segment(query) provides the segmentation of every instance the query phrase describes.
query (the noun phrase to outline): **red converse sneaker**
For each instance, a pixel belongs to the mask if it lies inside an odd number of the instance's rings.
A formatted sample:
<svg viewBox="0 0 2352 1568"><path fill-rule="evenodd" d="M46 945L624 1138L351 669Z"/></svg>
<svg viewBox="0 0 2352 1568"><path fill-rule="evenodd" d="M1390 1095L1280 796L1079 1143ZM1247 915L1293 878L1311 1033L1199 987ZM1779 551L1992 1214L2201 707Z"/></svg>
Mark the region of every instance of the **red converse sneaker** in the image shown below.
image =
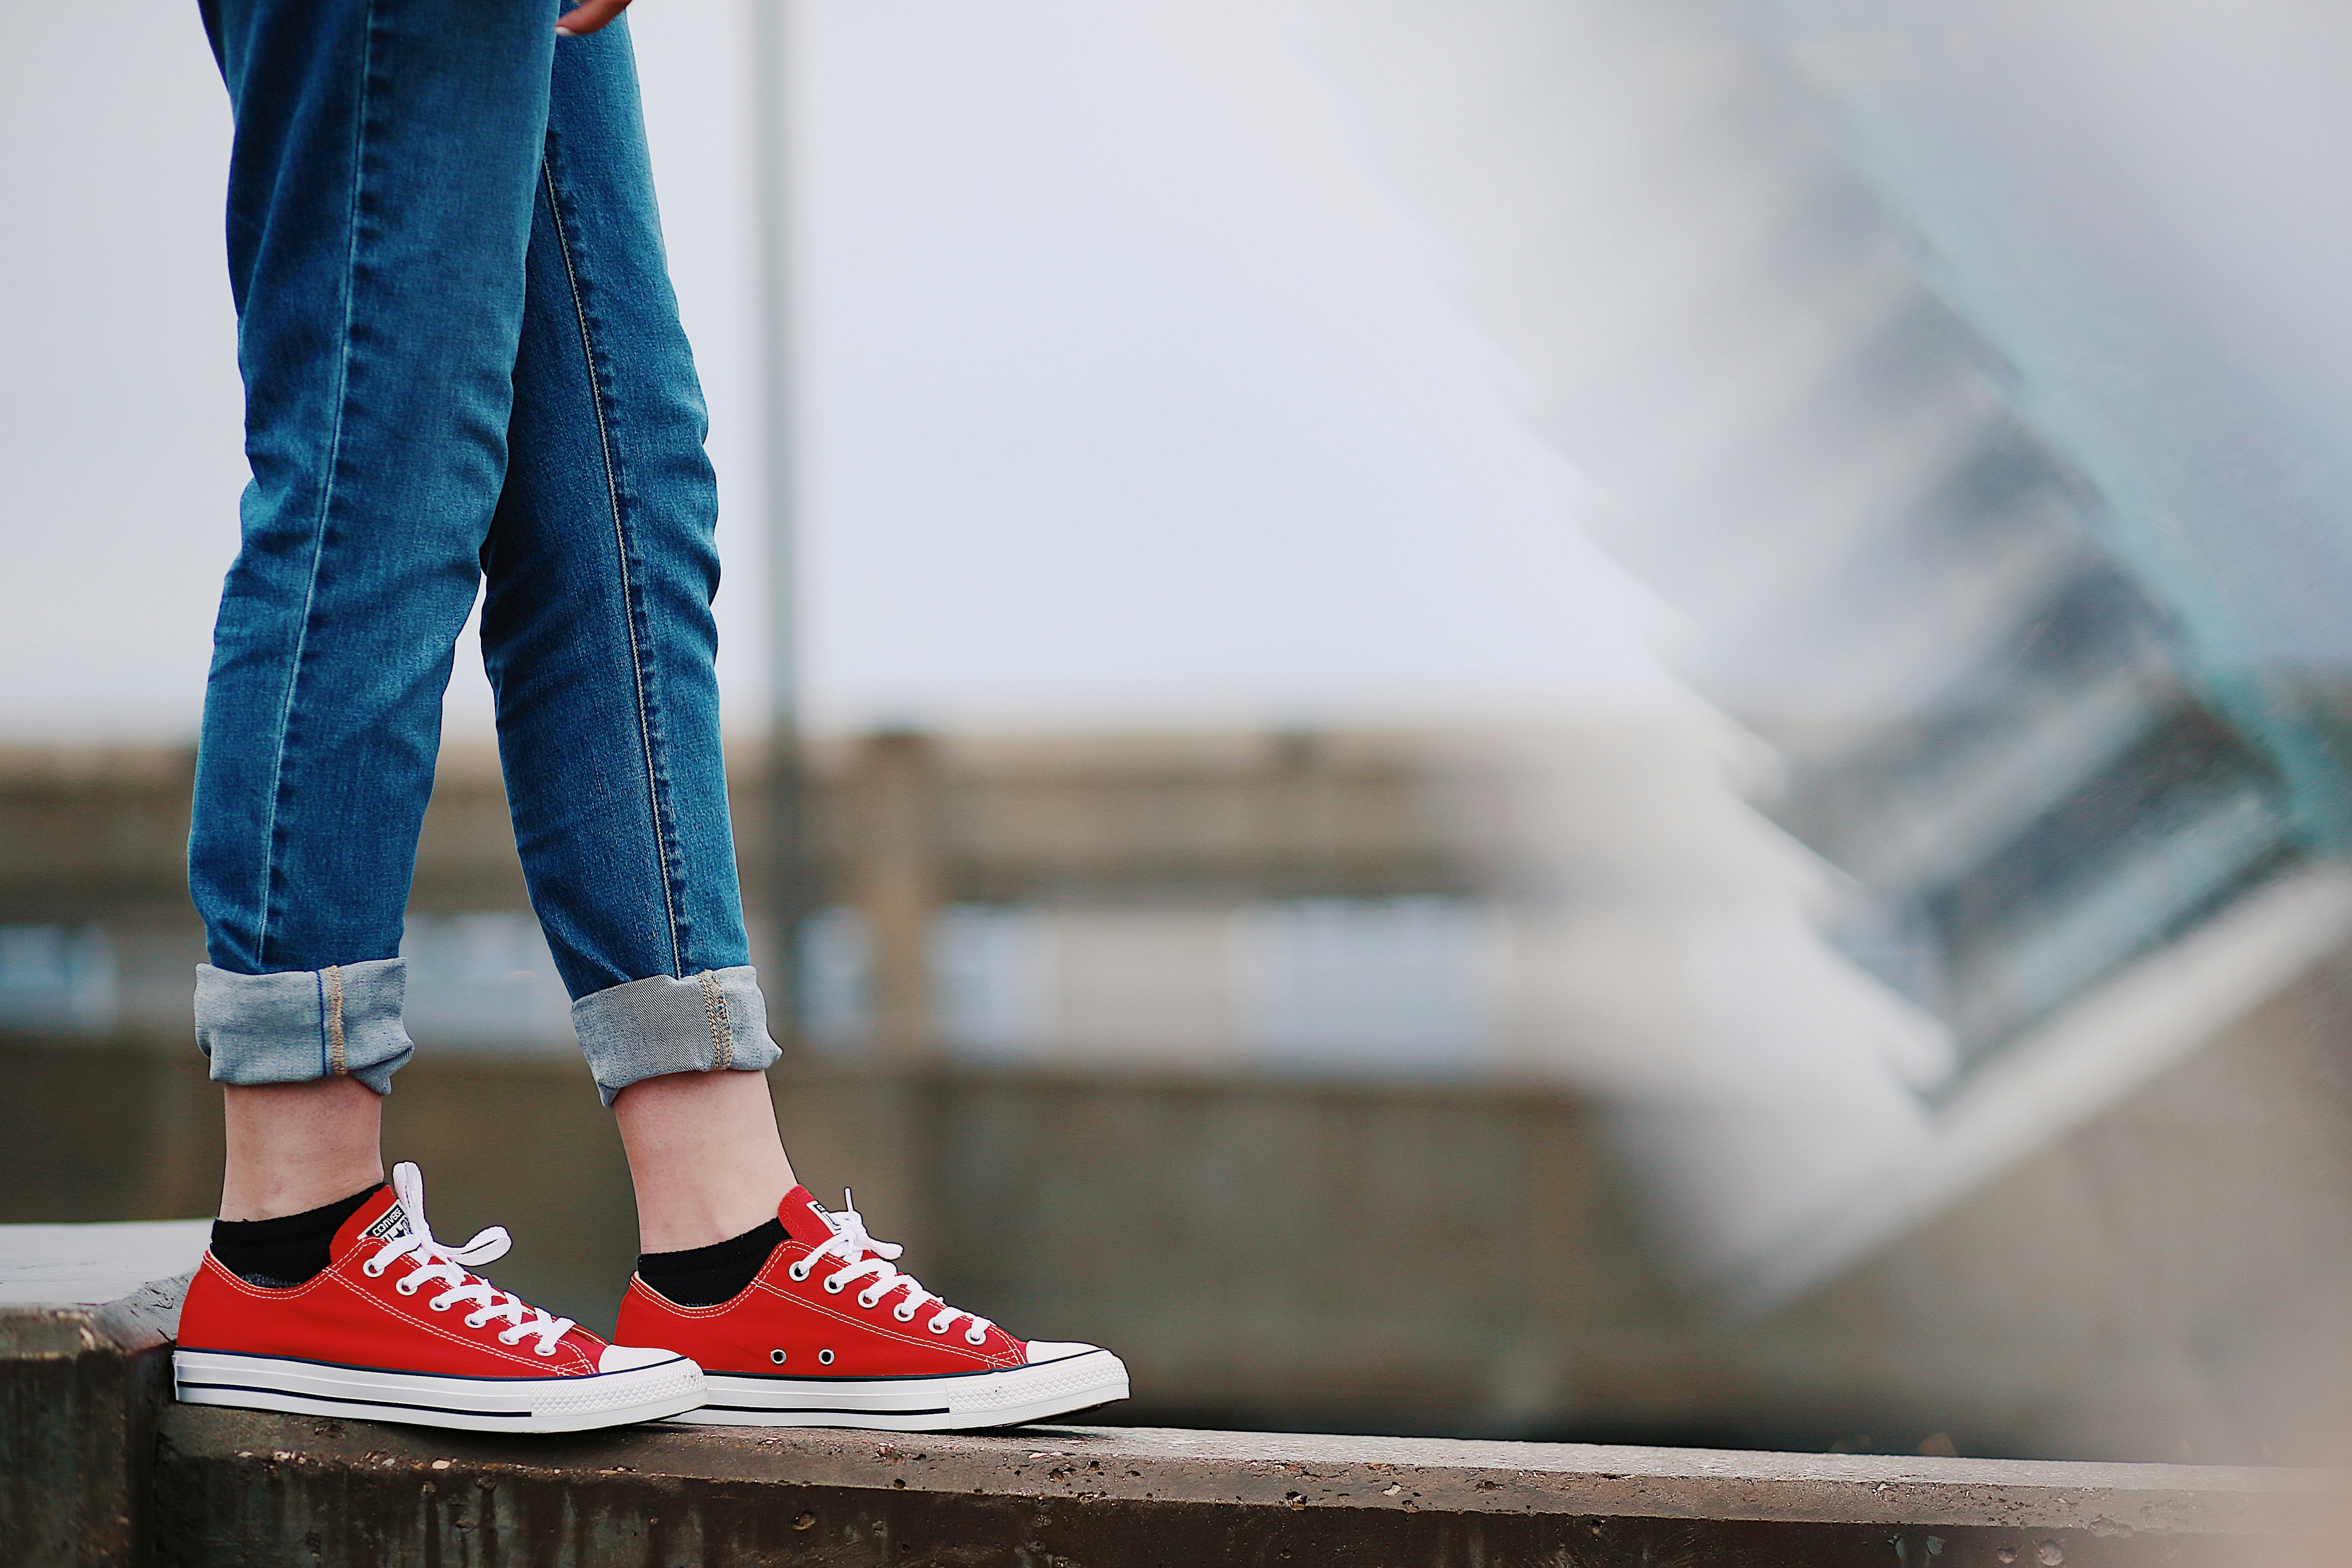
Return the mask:
<svg viewBox="0 0 2352 1568"><path fill-rule="evenodd" d="M425 1222L421 1179L415 1164L402 1163L394 1171L394 1189L372 1198L336 1232L330 1268L298 1287L272 1289L242 1280L207 1252L185 1296L174 1360L176 1396L185 1402L483 1430L548 1432L588 1429L674 1415L701 1404L705 1392L698 1367L677 1352L611 1344L493 1288L466 1267L500 1258L510 1245L503 1227L491 1227L455 1249L436 1241Z"/></svg>
<svg viewBox="0 0 2352 1568"><path fill-rule="evenodd" d="M633 1276L621 1306L617 1333L632 1342L660 1345L691 1356L704 1366L709 1403L675 1420L697 1424L845 1426L912 1431L952 1430L1013 1425L1075 1411L1128 1396L1128 1370L1116 1355L1089 1344L1017 1341L985 1319L950 1307L892 1265L903 1249L871 1238L853 1206L832 1215L798 1186L781 1202L778 1217L787 1235L746 1289L726 1303L700 1308L677 1305Z"/></svg>

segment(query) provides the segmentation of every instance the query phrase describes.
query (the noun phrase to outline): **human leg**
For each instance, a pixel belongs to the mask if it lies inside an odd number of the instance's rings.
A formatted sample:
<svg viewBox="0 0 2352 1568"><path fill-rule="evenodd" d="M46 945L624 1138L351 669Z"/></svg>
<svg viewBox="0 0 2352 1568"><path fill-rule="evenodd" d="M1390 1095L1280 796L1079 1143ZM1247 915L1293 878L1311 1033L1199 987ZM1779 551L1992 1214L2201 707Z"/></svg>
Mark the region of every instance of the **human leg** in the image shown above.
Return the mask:
<svg viewBox="0 0 2352 1568"><path fill-rule="evenodd" d="M243 545L224 585L201 742L190 855L191 889L207 928L209 963L200 972L197 1029L216 1079L230 1084L290 1083L350 1075L381 1092L411 1049L401 1018L401 920L438 741L440 705L501 475L530 211L551 52L543 3L373 5L367 0L207 0L204 15L236 114L227 224L252 479L242 502Z"/></svg>
<svg viewBox="0 0 2352 1568"><path fill-rule="evenodd" d="M344 1075L295 1084L233 1085L224 1087L227 1154L219 1218L234 1222L253 1221L310 1211L381 1183L383 1178L380 1137L382 1098L359 1080Z"/></svg>
<svg viewBox="0 0 2352 1568"><path fill-rule="evenodd" d="M703 447L707 416L667 273L625 23L557 48L550 118L534 197L506 485L484 547L483 658L497 697L500 749L524 872L606 1100L628 1082L666 1071L709 1067L722 1045L728 1066L751 1070L772 1061L750 974L730 826L715 678L716 486ZM695 1059L664 1059L662 1005L636 998L676 995L700 1015L707 988L676 984L709 973L751 1039L729 1041L695 1030Z"/></svg>
<svg viewBox="0 0 2352 1568"><path fill-rule="evenodd" d="M501 748L523 864L600 1090L614 1108L636 1188L645 1256L623 1301L622 1338L711 1358L739 1384L729 1409L697 1418L933 1428L1032 1420L1125 1396L1125 1367L1096 1346L1025 1342L930 1294L888 1263L898 1248L869 1238L854 1211L831 1216L794 1183L761 1070L776 1058L747 959L728 816L712 664L715 494L702 448L703 408L662 259L625 24L558 47L544 174L534 224L506 490L486 548L485 659L499 694Z"/></svg>
<svg viewBox="0 0 2352 1568"><path fill-rule="evenodd" d="M614 1107L636 1183L646 1251L699 1247L766 1220L793 1183L761 1070L776 1059L745 940L728 809L715 677L716 487L703 447L706 414L663 258L625 22L559 46L532 231L506 486L485 547L484 658L498 697L501 752L523 868L601 1093Z"/></svg>
<svg viewBox="0 0 2352 1568"><path fill-rule="evenodd" d="M641 1252L651 1254L698 1248L741 1235L774 1216L777 1202L797 1184L778 1132L766 1077L761 1073L663 1074L622 1090L614 1107L635 1186Z"/></svg>
<svg viewBox="0 0 2352 1568"><path fill-rule="evenodd" d="M452 1248L431 1236L414 1166L381 1185L378 1099L411 1050L402 1020L401 918L438 738L439 707L501 478L531 204L545 117L552 0L207 0L204 15L236 114L228 228L254 480L245 496L243 547L224 590L200 756L189 867L210 947L196 994L198 1036L225 1089L229 1146L221 1224L184 1300L173 1371L182 1399L500 1430L563 1430L656 1417L699 1402L700 1373L680 1354L615 1348L498 1289L469 1270L506 1250L502 1231Z"/></svg>

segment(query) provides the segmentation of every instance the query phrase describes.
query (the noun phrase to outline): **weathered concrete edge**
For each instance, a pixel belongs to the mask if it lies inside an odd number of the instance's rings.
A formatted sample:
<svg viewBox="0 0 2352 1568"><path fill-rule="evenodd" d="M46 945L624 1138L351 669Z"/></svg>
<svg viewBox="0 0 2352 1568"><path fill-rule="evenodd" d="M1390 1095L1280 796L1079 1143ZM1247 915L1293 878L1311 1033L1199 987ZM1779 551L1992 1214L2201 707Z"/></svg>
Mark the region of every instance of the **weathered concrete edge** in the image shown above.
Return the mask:
<svg viewBox="0 0 2352 1568"><path fill-rule="evenodd" d="M182 1300L194 1272L147 1283L130 1295L104 1303L0 1303L0 1360L47 1359L100 1352L131 1356L168 1345L175 1335Z"/></svg>
<svg viewBox="0 0 2352 1568"><path fill-rule="evenodd" d="M117 1300L90 1304L12 1303L0 1307L0 1375L13 1428L0 1438L13 1463L0 1497L0 1535L8 1542L11 1561L72 1563L89 1568L129 1568L148 1560L152 1541L152 1477L155 1417L170 1398L169 1352L187 1276L148 1284Z"/></svg>
<svg viewBox="0 0 2352 1568"><path fill-rule="evenodd" d="M819 1429L647 1428L556 1438L504 1437L175 1405L162 1413L161 1436L185 1458L365 1470L525 1474L587 1479L602 1473L670 1480L1094 1500L1120 1500L1291 1509L1327 1507L1439 1512L2000 1528L2162 1536L2304 1536L2343 1518L2346 1481L2331 1472L1795 1455L1076 1426L1032 1426L992 1435L892 1435Z"/></svg>

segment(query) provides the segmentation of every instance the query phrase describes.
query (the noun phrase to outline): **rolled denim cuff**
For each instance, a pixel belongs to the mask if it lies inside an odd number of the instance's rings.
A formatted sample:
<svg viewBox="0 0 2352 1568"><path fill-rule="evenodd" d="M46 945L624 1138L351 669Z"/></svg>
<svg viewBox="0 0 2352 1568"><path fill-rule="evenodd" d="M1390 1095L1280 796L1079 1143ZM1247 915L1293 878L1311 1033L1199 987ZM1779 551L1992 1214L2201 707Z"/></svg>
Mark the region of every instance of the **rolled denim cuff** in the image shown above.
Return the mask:
<svg viewBox="0 0 2352 1568"><path fill-rule="evenodd" d="M684 978L658 976L625 983L580 998L572 1005L572 1020L604 1104L611 1105L621 1089L646 1079L687 1071L762 1070L779 1059L782 1052L767 1035L764 1003L752 965L702 972Z"/></svg>
<svg viewBox="0 0 2352 1568"><path fill-rule="evenodd" d="M212 1079L236 1085L298 1083L348 1074L381 1095L388 1092L392 1076L415 1050L403 1022L405 959L396 957L318 970L245 975L199 964L194 1005L197 1046L209 1057Z"/></svg>

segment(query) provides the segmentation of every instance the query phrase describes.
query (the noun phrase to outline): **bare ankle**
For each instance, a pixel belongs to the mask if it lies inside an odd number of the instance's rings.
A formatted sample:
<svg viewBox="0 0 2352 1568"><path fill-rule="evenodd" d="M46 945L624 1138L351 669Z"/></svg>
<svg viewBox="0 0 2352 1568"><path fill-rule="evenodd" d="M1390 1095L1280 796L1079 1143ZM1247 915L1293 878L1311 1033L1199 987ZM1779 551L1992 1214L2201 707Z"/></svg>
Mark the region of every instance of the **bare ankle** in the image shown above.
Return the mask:
<svg viewBox="0 0 2352 1568"><path fill-rule="evenodd" d="M383 1180L381 1154L381 1097L355 1079L334 1077L300 1084L224 1086L227 1151L220 1217L231 1221L269 1218L299 1213L342 1199Z"/></svg>
<svg viewBox="0 0 2352 1568"><path fill-rule="evenodd" d="M638 1206L642 1252L688 1250L735 1237L775 1216L780 1199L797 1184L778 1133L767 1081L762 1072L722 1070L666 1075L622 1089L614 1107L630 1164Z"/></svg>

